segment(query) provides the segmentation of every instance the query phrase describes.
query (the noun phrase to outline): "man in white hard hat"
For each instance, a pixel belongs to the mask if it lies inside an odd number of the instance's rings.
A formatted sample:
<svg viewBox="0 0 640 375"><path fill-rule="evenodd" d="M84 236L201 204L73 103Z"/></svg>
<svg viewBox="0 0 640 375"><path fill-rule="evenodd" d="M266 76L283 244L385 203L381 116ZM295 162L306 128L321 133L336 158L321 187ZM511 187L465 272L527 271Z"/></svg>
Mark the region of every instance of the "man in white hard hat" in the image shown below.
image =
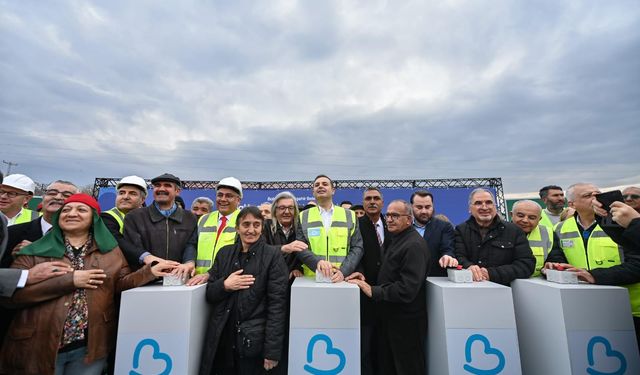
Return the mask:
<svg viewBox="0 0 640 375"><path fill-rule="evenodd" d="M124 225L124 221L126 214L135 209L142 207L148 194L147 189L147 185L144 179L138 176L133 175L122 178L116 185L116 194L115 207L109 210L103 211L100 216L109 230L116 239L124 254L131 254L131 251L128 251L132 244L126 240L123 235ZM131 263L133 259L126 259Z"/></svg>
<svg viewBox="0 0 640 375"><path fill-rule="evenodd" d="M35 211L25 208L26 205L33 196L35 188L35 184L33 180L27 176L20 174L13 174L4 178L3 182L0 186L0 211L7 217L9 226L28 222L38 218L39 214Z"/></svg>
<svg viewBox="0 0 640 375"><path fill-rule="evenodd" d="M242 198L242 186L240 181L233 177L227 177L220 180L216 188L216 206L217 210L201 217L198 223L198 241L196 263L196 271L197 275L189 281L190 286L206 282L208 278L208 271L211 267L217 253L222 247L234 243L236 238L236 219L239 212L238 208Z"/></svg>

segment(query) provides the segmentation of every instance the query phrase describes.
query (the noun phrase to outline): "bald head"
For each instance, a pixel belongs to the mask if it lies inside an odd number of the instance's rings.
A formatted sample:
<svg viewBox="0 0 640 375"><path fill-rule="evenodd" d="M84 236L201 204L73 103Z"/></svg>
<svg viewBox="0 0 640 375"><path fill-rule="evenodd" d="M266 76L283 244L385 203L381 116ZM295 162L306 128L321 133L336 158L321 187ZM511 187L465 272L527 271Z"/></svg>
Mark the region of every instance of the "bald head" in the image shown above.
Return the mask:
<svg viewBox="0 0 640 375"><path fill-rule="evenodd" d="M530 200L522 200L515 202L512 208L512 221L527 234L531 233L539 223L541 216L542 207L537 202Z"/></svg>

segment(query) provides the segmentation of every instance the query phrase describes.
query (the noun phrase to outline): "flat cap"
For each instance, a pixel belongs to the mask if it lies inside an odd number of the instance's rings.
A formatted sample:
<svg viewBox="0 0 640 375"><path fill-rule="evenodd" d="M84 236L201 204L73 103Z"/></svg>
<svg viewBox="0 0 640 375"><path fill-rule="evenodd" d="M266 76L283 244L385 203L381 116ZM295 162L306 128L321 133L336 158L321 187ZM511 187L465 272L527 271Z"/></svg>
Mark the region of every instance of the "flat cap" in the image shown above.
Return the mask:
<svg viewBox="0 0 640 375"><path fill-rule="evenodd" d="M181 180L177 177L169 173L165 173L161 175L156 177L151 180L151 183L154 184L157 182L171 182L175 183L178 187L181 187Z"/></svg>

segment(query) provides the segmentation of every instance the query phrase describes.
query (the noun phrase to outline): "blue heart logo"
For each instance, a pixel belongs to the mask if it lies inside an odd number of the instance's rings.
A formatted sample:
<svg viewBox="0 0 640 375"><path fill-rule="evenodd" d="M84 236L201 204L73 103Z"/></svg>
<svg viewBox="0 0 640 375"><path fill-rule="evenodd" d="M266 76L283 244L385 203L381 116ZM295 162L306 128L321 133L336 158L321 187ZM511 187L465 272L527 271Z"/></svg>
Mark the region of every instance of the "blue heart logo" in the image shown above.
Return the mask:
<svg viewBox="0 0 640 375"><path fill-rule="evenodd" d="M304 370L313 375L335 375L340 373L346 365L346 358L344 352L334 347L331 338L324 334L318 334L313 336L309 342L307 348L307 363L304 367ZM313 354L315 345L320 341L324 342L326 346L326 354L329 355L338 357L338 364L335 368L327 370L319 369L311 366L310 364L313 363Z"/></svg>
<svg viewBox="0 0 640 375"><path fill-rule="evenodd" d="M594 336L589 342L587 346L587 354L589 366L586 370L588 374L593 375L620 375L624 374L627 368L627 363L625 358L623 354L617 351L613 350L610 342L605 338L601 336ZM611 372L603 372L596 370L590 367L595 365L594 352L596 344L603 344L605 351L605 355L608 357L613 357L618 359L620 366L618 370Z"/></svg>
<svg viewBox="0 0 640 375"><path fill-rule="evenodd" d="M475 375L492 375L499 374L504 369L506 362L504 354L500 350L491 347L490 341L483 335L479 334L475 334L468 337L465 347L465 358L467 363L463 367L465 371ZM472 358L472 354L471 352L473 343L477 341L483 343L484 353L487 355L491 355L497 357L498 363L495 368L489 369L482 369L471 366Z"/></svg>
<svg viewBox="0 0 640 375"><path fill-rule="evenodd" d="M160 348L158 342L152 339L148 338L140 341L136 347L133 357L133 370L130 371L129 375L145 375L134 370L139 368L140 362L140 354L142 350L145 346L151 346L153 350L152 355L153 360L159 360L164 361L165 367L163 371L159 375L170 375L172 368L172 361L169 355L165 353L160 352Z"/></svg>

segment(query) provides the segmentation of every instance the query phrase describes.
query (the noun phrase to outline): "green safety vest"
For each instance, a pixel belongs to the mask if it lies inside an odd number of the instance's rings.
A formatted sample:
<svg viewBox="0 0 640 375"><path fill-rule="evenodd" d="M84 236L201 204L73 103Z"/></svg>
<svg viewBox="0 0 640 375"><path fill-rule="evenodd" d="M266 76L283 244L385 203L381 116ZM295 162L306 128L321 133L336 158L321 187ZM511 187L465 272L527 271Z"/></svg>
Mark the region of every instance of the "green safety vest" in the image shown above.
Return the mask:
<svg viewBox="0 0 640 375"><path fill-rule="evenodd" d="M528 241L536 261L535 271L532 276L533 277L539 276L545 260L553 245L553 239L552 232L548 230L545 226L538 224L527 236Z"/></svg>
<svg viewBox="0 0 640 375"><path fill-rule="evenodd" d="M124 220L125 214L123 213L115 207L112 208L112 209L105 211L105 213L111 216L115 219L119 226L119 231L122 235L124 227Z"/></svg>
<svg viewBox="0 0 640 375"><path fill-rule="evenodd" d="M593 229L588 240L586 252L584 245L575 217L570 218L557 224L555 231L559 238L561 247L569 263L576 267L589 270L599 268L607 268L621 264L624 258L622 250L598 225ZM637 283L624 286L629 290L632 313L635 317L640 317L640 283Z"/></svg>
<svg viewBox="0 0 640 375"><path fill-rule="evenodd" d="M334 206L329 231L326 232L323 224L321 215L318 207L313 207L300 213L300 221L303 233L306 235L311 251L317 256L323 260L327 260L337 267L340 267L347 255L349 250L350 240L355 230L355 212L338 206ZM315 270L310 269L305 265L303 265L304 275L311 276L315 275Z"/></svg>
<svg viewBox="0 0 640 375"><path fill-rule="evenodd" d="M555 226L544 209L541 212L541 219L539 223L539 225L546 227L551 234L554 230L554 226Z"/></svg>
<svg viewBox="0 0 640 375"><path fill-rule="evenodd" d="M219 237L217 236L219 216L220 217L219 211L215 211L202 216L198 222L198 238L196 264L196 270L197 274L202 274L207 272L211 267L218 251L223 247L234 243L236 236L236 221L239 211L237 210L232 213L230 218L227 222L225 227Z"/></svg>
<svg viewBox="0 0 640 375"><path fill-rule="evenodd" d="M41 216L41 213L26 208L22 208L20 214L16 220L13 225L15 225L29 222L36 219L40 216Z"/></svg>

